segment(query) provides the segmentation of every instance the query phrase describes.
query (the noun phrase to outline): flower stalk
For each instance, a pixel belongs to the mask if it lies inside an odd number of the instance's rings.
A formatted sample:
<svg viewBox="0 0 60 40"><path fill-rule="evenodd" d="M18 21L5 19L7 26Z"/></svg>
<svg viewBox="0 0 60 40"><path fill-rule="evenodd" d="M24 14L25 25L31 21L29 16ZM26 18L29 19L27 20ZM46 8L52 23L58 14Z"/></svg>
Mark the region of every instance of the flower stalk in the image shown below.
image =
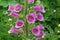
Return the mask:
<svg viewBox="0 0 60 40"><path fill-rule="evenodd" d="M25 18L28 12L27 11L27 3L28 5L27 1L29 0L24 0L24 2L25 10L24 8L25 16ZM26 34L26 38L28 38L28 24L26 20L25 21L25 26Z"/></svg>

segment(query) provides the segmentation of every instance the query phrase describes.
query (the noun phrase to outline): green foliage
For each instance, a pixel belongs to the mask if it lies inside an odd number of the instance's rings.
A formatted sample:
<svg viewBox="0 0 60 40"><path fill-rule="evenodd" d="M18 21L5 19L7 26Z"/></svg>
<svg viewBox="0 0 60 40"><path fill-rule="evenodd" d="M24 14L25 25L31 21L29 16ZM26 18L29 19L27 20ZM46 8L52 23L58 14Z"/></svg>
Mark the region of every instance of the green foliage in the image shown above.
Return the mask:
<svg viewBox="0 0 60 40"><path fill-rule="evenodd" d="M60 32L60 27L57 26L60 24L60 0L40 0L40 3L43 4L46 10L46 13L44 15L43 13L45 20L44 22L38 22L38 20L36 25L35 23L36 26L38 23L42 23L44 25L45 29L44 32L45 30L46 36L40 40L60 40L60 34L59 30ZM23 11L21 13L20 11L21 18L14 18L8 15L10 14L7 12L7 9L8 5L16 5L14 4L19 3L23 5L24 7L24 1L22 0L0 0L0 40L23 40L23 38L16 36L18 35L12 34L8 34L8 30L10 29L10 26L14 25L14 24L17 19L21 19L25 17L22 17L25 15ZM32 7L36 4L36 0L35 1L35 3L31 5L29 3L28 8ZM33 23L32 25L30 24L28 25L29 29L29 30L33 27ZM30 32L29 35L29 37L33 39L33 38L34 34L33 36ZM31 12L33 10L31 9L29 12ZM13 20L8 20L11 19ZM54 12L54 10L55 10L55 11Z"/></svg>

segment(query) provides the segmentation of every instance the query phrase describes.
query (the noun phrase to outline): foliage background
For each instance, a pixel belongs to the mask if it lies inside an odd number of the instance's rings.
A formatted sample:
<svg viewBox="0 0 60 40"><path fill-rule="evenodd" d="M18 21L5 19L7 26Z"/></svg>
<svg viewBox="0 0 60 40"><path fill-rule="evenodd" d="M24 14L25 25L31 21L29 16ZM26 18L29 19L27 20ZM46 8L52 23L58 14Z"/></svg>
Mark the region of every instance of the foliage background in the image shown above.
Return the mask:
<svg viewBox="0 0 60 40"><path fill-rule="evenodd" d="M41 1L38 0L41 4L43 4L46 10L46 13L44 15L45 21L43 22L36 22L38 23L42 23L44 25L45 29L44 32L45 30L46 36L40 40L60 40L60 27L58 26L60 23L60 0L39 0ZM23 38L16 36L18 35L12 34L8 34L8 31L13 24L14 26L14 22L19 18L14 18L8 15L9 13L8 14L7 9L9 4L14 5L17 3L19 3L23 5L24 7L24 4L23 0L0 0L0 40L23 40ZM36 0L35 1L35 3L31 5L28 5L28 9L30 7L33 7L36 3L37 0ZM18 19L24 18L23 17L24 13L22 12L24 11L20 12L21 16L19 17L22 17ZM33 37L31 33L30 35L31 39ZM29 26L28 26L29 28L31 27ZM31 10L30 9L30 11L31 11ZM12 19L12 20L11 21L11 19Z"/></svg>

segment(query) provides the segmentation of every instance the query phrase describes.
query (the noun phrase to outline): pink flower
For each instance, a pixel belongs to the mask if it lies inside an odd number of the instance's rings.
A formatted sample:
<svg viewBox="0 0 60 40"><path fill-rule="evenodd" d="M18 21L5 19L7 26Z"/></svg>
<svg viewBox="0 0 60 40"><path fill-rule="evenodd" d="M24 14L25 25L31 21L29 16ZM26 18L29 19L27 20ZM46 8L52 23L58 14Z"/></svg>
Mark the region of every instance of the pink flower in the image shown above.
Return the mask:
<svg viewBox="0 0 60 40"><path fill-rule="evenodd" d="M14 6L10 5L9 4L8 11L14 11Z"/></svg>
<svg viewBox="0 0 60 40"><path fill-rule="evenodd" d="M43 37L46 35L43 31L40 31L39 35L37 36L36 37L36 38Z"/></svg>
<svg viewBox="0 0 60 40"><path fill-rule="evenodd" d="M39 36L36 37L39 37L45 36L45 33L42 31L41 30Z"/></svg>
<svg viewBox="0 0 60 40"><path fill-rule="evenodd" d="M35 12L33 13L31 13L26 16L27 22L30 23L35 23Z"/></svg>
<svg viewBox="0 0 60 40"><path fill-rule="evenodd" d="M33 27L30 31L31 33L37 37L41 37L45 35L45 33L37 27Z"/></svg>
<svg viewBox="0 0 60 40"><path fill-rule="evenodd" d="M41 24L40 23L37 27L40 29L38 30L44 30L44 26Z"/></svg>
<svg viewBox="0 0 60 40"><path fill-rule="evenodd" d="M12 12L11 11L10 16L16 17L20 17L18 16L20 15L15 12Z"/></svg>
<svg viewBox="0 0 60 40"><path fill-rule="evenodd" d="M40 40L40 37L37 37L36 40Z"/></svg>
<svg viewBox="0 0 60 40"><path fill-rule="evenodd" d="M44 6L41 4L36 4L38 5L34 6L34 11L44 12L43 13L45 12Z"/></svg>
<svg viewBox="0 0 60 40"><path fill-rule="evenodd" d="M15 7L15 11L18 12L22 10L23 8L23 6L19 4L16 4Z"/></svg>
<svg viewBox="0 0 60 40"><path fill-rule="evenodd" d="M18 28L22 28L24 26L24 22L21 20L17 20L16 22L16 26L14 27Z"/></svg>
<svg viewBox="0 0 60 40"><path fill-rule="evenodd" d="M14 5L16 6L9 5L8 10L9 11L19 12L20 11L23 9L23 6L19 4Z"/></svg>
<svg viewBox="0 0 60 40"><path fill-rule="evenodd" d="M36 36L39 36L40 30L36 27L35 27L31 29L32 34Z"/></svg>
<svg viewBox="0 0 60 40"><path fill-rule="evenodd" d="M11 28L8 32L9 33L19 33L19 30L15 29L17 28L12 27Z"/></svg>
<svg viewBox="0 0 60 40"><path fill-rule="evenodd" d="M42 14L40 13L39 12L36 16L36 19L40 21L44 21L44 18Z"/></svg>
<svg viewBox="0 0 60 40"><path fill-rule="evenodd" d="M34 3L34 0L29 0L27 1L31 4Z"/></svg>

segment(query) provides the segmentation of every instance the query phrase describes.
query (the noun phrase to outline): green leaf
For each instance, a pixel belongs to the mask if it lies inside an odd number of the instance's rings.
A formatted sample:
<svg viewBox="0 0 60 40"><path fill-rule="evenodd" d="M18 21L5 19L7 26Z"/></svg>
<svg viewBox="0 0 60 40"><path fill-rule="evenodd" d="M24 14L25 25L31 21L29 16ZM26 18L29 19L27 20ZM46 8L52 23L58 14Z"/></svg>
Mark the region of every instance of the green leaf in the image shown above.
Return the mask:
<svg viewBox="0 0 60 40"><path fill-rule="evenodd" d="M0 2L0 6L7 7L9 5L14 5L18 2L15 0L3 0Z"/></svg>

